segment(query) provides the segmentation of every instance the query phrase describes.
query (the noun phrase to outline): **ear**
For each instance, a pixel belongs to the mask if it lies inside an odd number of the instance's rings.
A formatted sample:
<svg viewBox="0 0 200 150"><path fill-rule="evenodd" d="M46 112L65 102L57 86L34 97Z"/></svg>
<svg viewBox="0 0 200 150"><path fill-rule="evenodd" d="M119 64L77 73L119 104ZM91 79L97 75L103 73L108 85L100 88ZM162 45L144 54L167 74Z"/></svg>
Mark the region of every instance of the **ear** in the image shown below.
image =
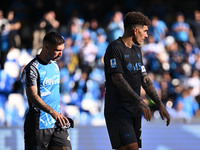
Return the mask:
<svg viewBox="0 0 200 150"><path fill-rule="evenodd" d="M133 30L133 34L136 35L137 31L137 28L134 28Z"/></svg>
<svg viewBox="0 0 200 150"><path fill-rule="evenodd" d="M49 46L47 43L46 44L45 42L44 46L47 50Z"/></svg>

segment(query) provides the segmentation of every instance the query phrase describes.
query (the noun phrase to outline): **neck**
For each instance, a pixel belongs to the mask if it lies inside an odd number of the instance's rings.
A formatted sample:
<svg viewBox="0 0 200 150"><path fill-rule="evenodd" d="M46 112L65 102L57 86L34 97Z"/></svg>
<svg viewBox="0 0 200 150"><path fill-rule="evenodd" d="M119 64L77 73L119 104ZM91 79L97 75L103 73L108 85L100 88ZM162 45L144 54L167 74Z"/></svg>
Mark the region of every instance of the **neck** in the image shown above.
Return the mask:
<svg viewBox="0 0 200 150"><path fill-rule="evenodd" d="M41 51L41 52L38 57L44 62L47 64L50 63L50 58L49 60L47 56L49 56L43 52L45 51Z"/></svg>
<svg viewBox="0 0 200 150"><path fill-rule="evenodd" d="M132 36L126 37L127 36L122 36L122 40L127 47L132 48L132 47L134 44L132 37L133 38Z"/></svg>

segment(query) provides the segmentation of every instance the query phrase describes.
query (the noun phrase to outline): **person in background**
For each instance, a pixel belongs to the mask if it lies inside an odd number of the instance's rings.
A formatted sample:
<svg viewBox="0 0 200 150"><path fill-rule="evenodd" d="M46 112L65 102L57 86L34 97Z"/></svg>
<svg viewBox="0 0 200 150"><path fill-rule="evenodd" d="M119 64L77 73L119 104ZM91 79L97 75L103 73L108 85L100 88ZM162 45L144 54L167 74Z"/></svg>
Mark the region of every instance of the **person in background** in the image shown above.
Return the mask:
<svg viewBox="0 0 200 150"><path fill-rule="evenodd" d="M154 38L156 43L161 42L163 42L165 38L167 33L168 33L168 28L164 21L160 20L157 16L153 16L151 22L152 20L152 24L149 28L149 32L152 33L152 34Z"/></svg>
<svg viewBox="0 0 200 150"><path fill-rule="evenodd" d="M60 24L59 20L56 19L56 15L55 11L51 10L49 11L48 11L44 13L42 18L39 22L35 27L34 31L33 32L33 40L32 45L33 43L32 48L33 46L32 54L33 56L37 55L42 46L42 41L46 33L50 32L51 31L57 32L59 30Z"/></svg>
<svg viewBox="0 0 200 150"><path fill-rule="evenodd" d="M112 18L107 27L108 37L108 42L110 42L117 39L119 36L122 36L124 28L123 27L123 15L121 11L116 11L112 17Z"/></svg>
<svg viewBox="0 0 200 150"><path fill-rule="evenodd" d="M7 18L9 22L9 31L10 31L9 35L9 39L10 47L19 48L21 48L21 41L20 30L22 26L22 24L20 20L15 16L15 11L13 10L9 10L7 17Z"/></svg>
<svg viewBox="0 0 200 150"><path fill-rule="evenodd" d="M4 69L4 65L6 61L7 55L10 49L10 44L9 40L10 30L6 28L6 25L4 24L2 24L0 28L1 28L0 37L0 55L1 59L0 60L0 68L3 69Z"/></svg>
<svg viewBox="0 0 200 150"><path fill-rule="evenodd" d="M8 28L9 24L9 23L8 19L4 17L4 13L3 10L0 9L0 25L1 29L0 27L0 31L2 31L1 27L2 29L1 25L2 26L3 25L6 27L4 28Z"/></svg>
<svg viewBox="0 0 200 150"><path fill-rule="evenodd" d="M195 115L197 111L199 108L199 106L196 100L191 94L191 89L189 88L184 88L181 93L181 97L180 95L176 100L177 101L176 104L175 108L176 112L174 117L179 119L183 119L187 122L191 122L191 120Z"/></svg>
<svg viewBox="0 0 200 150"><path fill-rule="evenodd" d="M151 121L151 111L149 107L145 102L140 96L141 85L146 93L155 103L158 107L162 119L167 119L166 123L167 127L170 123L170 118L168 113L164 105L160 99L152 82L148 76L144 65L142 61L142 55L140 47L137 45L141 45L144 39L148 37L147 30L148 32L148 27L151 23L149 19L143 14L139 12L130 12L125 15L125 17L123 21L125 30L123 36L112 42L108 46L104 57L104 61L105 67L104 67L106 79L105 88L106 86L104 117L105 115L106 124L110 139L111 143L113 149L120 150L137 150L142 147L141 140L141 123L142 113L147 121Z"/></svg>
<svg viewBox="0 0 200 150"><path fill-rule="evenodd" d="M194 42L195 46L197 46L200 50L200 11L199 10L195 10L194 13L194 19L190 24L193 35L195 39L195 44Z"/></svg>
<svg viewBox="0 0 200 150"><path fill-rule="evenodd" d="M179 46L182 52L184 49L184 43L189 42L189 31L190 27L188 23L185 22L185 17L183 13L182 12L178 12L176 15L176 20L177 21L173 22L172 27L173 35Z"/></svg>
<svg viewBox="0 0 200 150"><path fill-rule="evenodd" d="M60 104L60 72L56 60L62 56L62 52L64 48L65 41L61 35L53 31L46 34L43 40L43 45L41 53L34 58L24 69L22 75L22 80L24 81L29 105L29 110L26 116L24 125L25 141L25 150L36 149L40 149L44 150L51 149L55 149L59 150L64 149L71 150L71 143L69 139L69 135L67 130L56 131L58 126L66 126L66 123L69 123L69 118L68 118L61 114Z"/></svg>

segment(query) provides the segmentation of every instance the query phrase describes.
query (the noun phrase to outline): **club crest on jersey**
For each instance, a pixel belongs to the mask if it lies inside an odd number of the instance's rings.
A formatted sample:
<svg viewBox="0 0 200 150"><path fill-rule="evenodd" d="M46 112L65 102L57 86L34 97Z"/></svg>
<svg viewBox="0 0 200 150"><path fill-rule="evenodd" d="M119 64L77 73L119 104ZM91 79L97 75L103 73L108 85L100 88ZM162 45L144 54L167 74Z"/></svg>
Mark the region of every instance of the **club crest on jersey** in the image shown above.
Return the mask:
<svg viewBox="0 0 200 150"><path fill-rule="evenodd" d="M114 58L109 60L111 61L110 62L111 68L116 68L117 64L116 63L116 59Z"/></svg>

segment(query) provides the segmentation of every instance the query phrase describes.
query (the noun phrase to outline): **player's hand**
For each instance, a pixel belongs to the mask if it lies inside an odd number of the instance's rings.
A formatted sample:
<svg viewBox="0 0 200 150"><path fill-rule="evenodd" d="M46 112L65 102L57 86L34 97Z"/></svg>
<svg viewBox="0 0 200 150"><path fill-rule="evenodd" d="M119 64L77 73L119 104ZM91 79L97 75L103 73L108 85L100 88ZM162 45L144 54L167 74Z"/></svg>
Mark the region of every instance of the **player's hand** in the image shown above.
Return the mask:
<svg viewBox="0 0 200 150"><path fill-rule="evenodd" d="M159 112L161 116L161 117L163 121L166 117L167 120L166 123L167 127L170 123L170 117L163 103L161 103L159 108Z"/></svg>
<svg viewBox="0 0 200 150"><path fill-rule="evenodd" d="M148 121L152 120L151 119L151 111L148 105L142 100L143 101L139 101L138 105L140 110L143 112L144 116L144 118Z"/></svg>
<svg viewBox="0 0 200 150"><path fill-rule="evenodd" d="M69 120L67 119L68 118L59 113L54 110L53 109L51 113L50 111L50 114L56 121L58 123L62 126L65 126L67 121L68 124L69 122Z"/></svg>

